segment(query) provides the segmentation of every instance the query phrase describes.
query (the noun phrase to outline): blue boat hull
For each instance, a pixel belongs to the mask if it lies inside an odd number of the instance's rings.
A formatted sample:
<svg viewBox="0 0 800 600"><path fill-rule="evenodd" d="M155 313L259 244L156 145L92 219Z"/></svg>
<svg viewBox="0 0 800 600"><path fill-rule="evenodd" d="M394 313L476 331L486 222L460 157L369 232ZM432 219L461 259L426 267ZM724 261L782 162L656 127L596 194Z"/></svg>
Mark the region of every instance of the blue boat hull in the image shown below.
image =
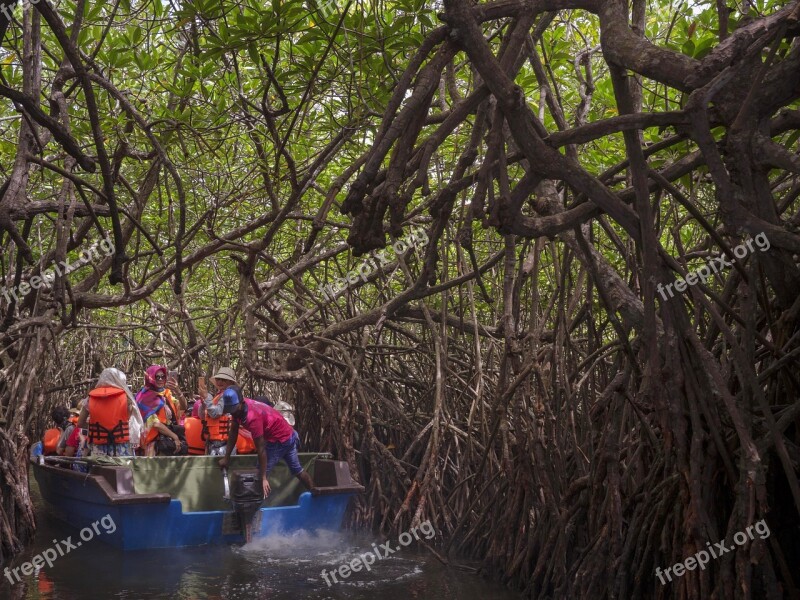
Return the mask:
<svg viewBox="0 0 800 600"><path fill-rule="evenodd" d="M233 511L215 510L184 512L183 503L167 494L129 494L125 496L109 492L104 482L98 478L56 467L34 464L33 470L42 495L56 517L81 530L110 516L115 527L95 525L97 532L84 532L87 539L95 538L126 551L135 550L240 543L245 541L239 525L238 516ZM301 493L296 504L288 506L261 507L253 520L253 537L259 537L301 530L336 530L341 527L350 498L359 491L355 484L338 491L330 489L324 494Z"/></svg>

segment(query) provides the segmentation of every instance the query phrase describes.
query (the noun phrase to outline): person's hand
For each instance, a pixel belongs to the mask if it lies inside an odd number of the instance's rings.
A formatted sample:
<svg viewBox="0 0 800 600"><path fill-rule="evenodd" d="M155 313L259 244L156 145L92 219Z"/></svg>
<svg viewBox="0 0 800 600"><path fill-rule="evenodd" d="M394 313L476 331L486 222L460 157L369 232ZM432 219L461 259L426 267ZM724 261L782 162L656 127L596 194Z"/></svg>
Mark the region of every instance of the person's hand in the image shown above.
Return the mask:
<svg viewBox="0 0 800 600"><path fill-rule="evenodd" d="M267 477L264 477L262 481L262 485L265 499L267 497L268 497L271 491L271 488Z"/></svg>
<svg viewBox="0 0 800 600"><path fill-rule="evenodd" d="M180 438L176 435L173 439L176 448L174 454L179 454L182 446Z"/></svg>
<svg viewBox="0 0 800 600"><path fill-rule="evenodd" d="M227 468L229 462L227 457L224 457L220 459L218 465L219 463L220 468L223 469Z"/></svg>
<svg viewBox="0 0 800 600"><path fill-rule="evenodd" d="M176 379L172 377L167 377L165 384L166 389L170 390L175 398L179 400L183 398L183 394L180 388Z"/></svg>
<svg viewBox="0 0 800 600"><path fill-rule="evenodd" d="M168 378L166 382L166 388L170 390L176 398L181 398L183 395L181 390L176 380L172 378Z"/></svg>

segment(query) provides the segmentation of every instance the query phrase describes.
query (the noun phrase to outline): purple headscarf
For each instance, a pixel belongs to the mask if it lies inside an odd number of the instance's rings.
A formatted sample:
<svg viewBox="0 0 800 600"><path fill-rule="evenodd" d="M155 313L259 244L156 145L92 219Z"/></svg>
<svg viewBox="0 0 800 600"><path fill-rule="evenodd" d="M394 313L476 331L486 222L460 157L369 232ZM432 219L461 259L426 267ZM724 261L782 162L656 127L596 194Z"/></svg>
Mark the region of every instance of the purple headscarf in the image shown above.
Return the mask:
<svg viewBox="0 0 800 600"><path fill-rule="evenodd" d="M166 378L167 372L166 367L158 365L152 365L145 371L145 385L138 393L136 397L136 401L143 418L146 421L151 415L157 413L165 403L163 393L165 388L158 385L156 381L156 375L162 371Z"/></svg>

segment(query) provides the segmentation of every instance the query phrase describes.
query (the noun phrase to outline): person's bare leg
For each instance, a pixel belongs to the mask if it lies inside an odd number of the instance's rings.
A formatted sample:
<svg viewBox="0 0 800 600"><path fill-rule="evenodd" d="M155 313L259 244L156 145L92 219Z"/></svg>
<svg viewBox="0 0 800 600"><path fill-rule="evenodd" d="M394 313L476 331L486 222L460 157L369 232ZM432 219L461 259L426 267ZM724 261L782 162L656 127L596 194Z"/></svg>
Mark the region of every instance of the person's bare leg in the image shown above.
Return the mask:
<svg viewBox="0 0 800 600"><path fill-rule="evenodd" d="M314 486L313 482L311 478L308 473L304 470L296 475L296 476L305 486L310 492Z"/></svg>

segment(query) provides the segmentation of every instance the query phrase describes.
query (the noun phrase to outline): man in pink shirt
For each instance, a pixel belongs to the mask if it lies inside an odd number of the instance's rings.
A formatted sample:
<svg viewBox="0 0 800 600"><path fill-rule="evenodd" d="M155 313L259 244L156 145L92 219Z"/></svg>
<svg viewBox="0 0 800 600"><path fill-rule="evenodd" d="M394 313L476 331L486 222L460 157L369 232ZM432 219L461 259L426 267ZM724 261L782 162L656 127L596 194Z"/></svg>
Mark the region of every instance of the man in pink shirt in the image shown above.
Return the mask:
<svg viewBox="0 0 800 600"><path fill-rule="evenodd" d="M299 435L285 419L281 413L268 405L248 398L244 398L238 386L230 386L223 397L224 405L223 412L232 416L225 456L218 462L221 468L227 467L229 458L235 446L240 425L251 434L257 450L259 459L259 470L265 498L271 492L267 476L278 460L284 460L292 473L310 490L314 485L308 473L303 470L298 457Z"/></svg>

